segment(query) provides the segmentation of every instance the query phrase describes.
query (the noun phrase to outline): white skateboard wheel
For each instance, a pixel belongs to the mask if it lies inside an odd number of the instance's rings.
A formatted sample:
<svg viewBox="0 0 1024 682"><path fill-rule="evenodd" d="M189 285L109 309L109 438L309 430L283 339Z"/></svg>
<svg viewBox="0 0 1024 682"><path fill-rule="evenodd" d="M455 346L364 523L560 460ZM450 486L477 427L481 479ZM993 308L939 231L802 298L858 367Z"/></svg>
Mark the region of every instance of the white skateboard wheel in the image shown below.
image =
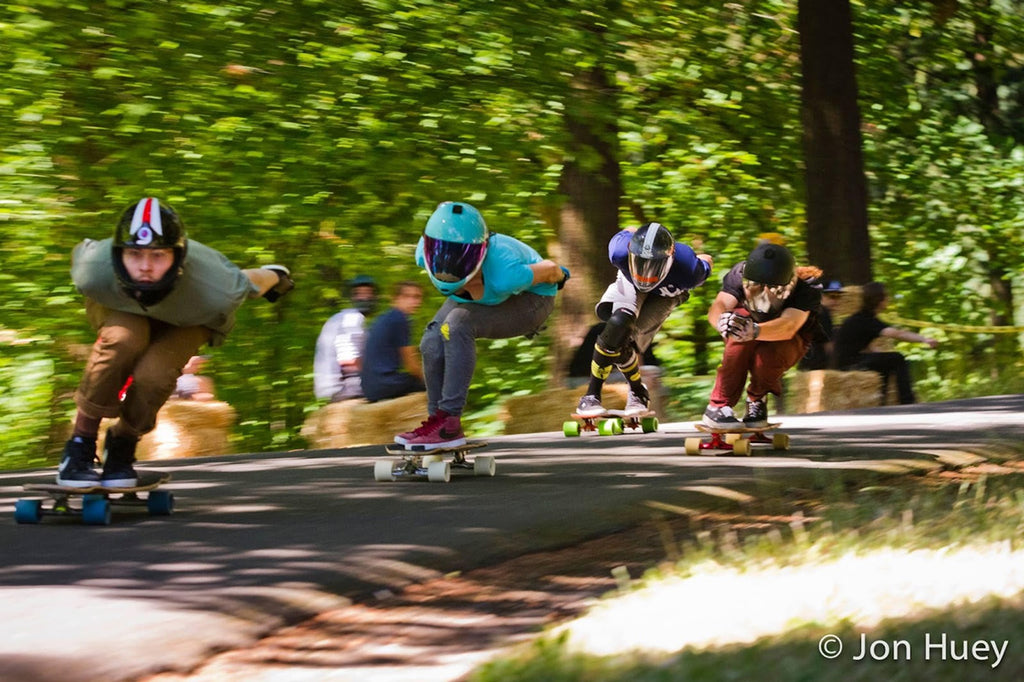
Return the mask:
<svg viewBox="0 0 1024 682"><path fill-rule="evenodd" d="M479 456L474 458L473 467L475 476L494 476L496 471L496 462L494 456Z"/></svg>
<svg viewBox="0 0 1024 682"><path fill-rule="evenodd" d="M450 482L450 464L445 461L434 461L427 468L427 477L430 482Z"/></svg>
<svg viewBox="0 0 1024 682"><path fill-rule="evenodd" d="M394 465L393 460L377 460L374 464L374 479L379 482L388 481L395 481L396 479L393 472Z"/></svg>

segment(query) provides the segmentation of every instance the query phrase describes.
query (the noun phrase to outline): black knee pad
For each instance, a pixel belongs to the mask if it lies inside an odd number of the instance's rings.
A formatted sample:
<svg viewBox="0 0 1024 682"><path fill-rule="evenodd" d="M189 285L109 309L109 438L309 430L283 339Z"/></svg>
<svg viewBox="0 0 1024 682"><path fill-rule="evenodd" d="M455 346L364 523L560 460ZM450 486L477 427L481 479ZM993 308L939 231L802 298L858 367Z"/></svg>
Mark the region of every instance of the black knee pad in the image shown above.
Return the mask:
<svg viewBox="0 0 1024 682"><path fill-rule="evenodd" d="M624 350L631 340L636 319L634 315L624 310L616 310L609 318L604 329L599 336L597 343L606 351L617 352Z"/></svg>

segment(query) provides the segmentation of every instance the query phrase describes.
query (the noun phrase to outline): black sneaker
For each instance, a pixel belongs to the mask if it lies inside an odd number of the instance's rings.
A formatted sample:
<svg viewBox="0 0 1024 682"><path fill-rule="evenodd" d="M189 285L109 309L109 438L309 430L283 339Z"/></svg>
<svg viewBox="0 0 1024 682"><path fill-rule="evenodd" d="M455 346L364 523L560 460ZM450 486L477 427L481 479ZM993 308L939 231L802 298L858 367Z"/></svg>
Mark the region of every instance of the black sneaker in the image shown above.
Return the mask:
<svg viewBox="0 0 1024 682"><path fill-rule="evenodd" d="M96 439L87 439L80 436L75 436L66 442L56 477L56 484L64 486L86 488L100 485L100 476L93 468L93 463L96 458Z"/></svg>
<svg viewBox="0 0 1024 682"><path fill-rule="evenodd" d="M135 449L139 439L129 436L121 437L113 436L108 433L105 443L104 464L100 480L102 486L111 488L120 487L132 487L138 484L138 476L132 465L135 460Z"/></svg>
<svg viewBox="0 0 1024 682"><path fill-rule="evenodd" d="M715 428L727 429L739 427L741 423L735 416L731 407L727 406L716 407L709 405L704 413L702 421L705 425Z"/></svg>
<svg viewBox="0 0 1024 682"><path fill-rule="evenodd" d="M757 400L747 400L746 407L746 413L743 419L744 426L751 428L763 428L768 426L768 416L766 402L764 398Z"/></svg>

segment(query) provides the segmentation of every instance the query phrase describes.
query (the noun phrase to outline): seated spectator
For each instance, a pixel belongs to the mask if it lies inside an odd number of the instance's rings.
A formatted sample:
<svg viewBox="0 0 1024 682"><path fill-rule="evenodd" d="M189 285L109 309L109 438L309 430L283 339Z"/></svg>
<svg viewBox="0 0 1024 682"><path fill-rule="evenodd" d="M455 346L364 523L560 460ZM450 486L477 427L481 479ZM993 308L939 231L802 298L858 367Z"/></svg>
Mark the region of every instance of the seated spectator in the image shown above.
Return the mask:
<svg viewBox="0 0 1024 682"><path fill-rule="evenodd" d="M198 374L209 360L209 355L196 355L191 357L181 371L181 375L178 377L175 389L172 397L180 399L199 401L210 401L215 399L214 393L213 382L209 377Z"/></svg>
<svg viewBox="0 0 1024 682"><path fill-rule="evenodd" d="M351 306L331 316L325 323L317 339L314 358L314 393L317 398L328 399L332 402L362 397L360 374L364 349L365 321L375 308L377 300L377 286L375 281L367 275L358 275L348 283Z"/></svg>
<svg viewBox="0 0 1024 682"><path fill-rule="evenodd" d="M843 295L843 288L839 281L833 280L824 285L822 289L822 299L817 318L817 327L812 338L807 352L803 359L798 363L798 369L802 371L828 369L833 366L834 342L834 335L835 331L833 315Z"/></svg>
<svg viewBox="0 0 1024 682"><path fill-rule="evenodd" d="M396 285L392 308L378 317L368 331L362 362L361 383L363 394L368 401L373 402L400 397L411 393L425 390L422 368L417 349L410 340L410 318L419 308L423 299L423 289L417 282L405 281Z"/></svg>
<svg viewBox="0 0 1024 682"><path fill-rule="evenodd" d="M835 365L842 370L871 370L879 373L882 378L883 392L890 376L895 375L900 404L910 404L916 402L911 382L908 362L902 354L897 352L871 352L868 347L877 337L886 337L911 342L925 344L934 349L938 344L937 340L891 326L880 320L877 315L887 307L889 298L884 286L877 282L871 282L863 286L861 307L841 325L836 335L835 346Z"/></svg>

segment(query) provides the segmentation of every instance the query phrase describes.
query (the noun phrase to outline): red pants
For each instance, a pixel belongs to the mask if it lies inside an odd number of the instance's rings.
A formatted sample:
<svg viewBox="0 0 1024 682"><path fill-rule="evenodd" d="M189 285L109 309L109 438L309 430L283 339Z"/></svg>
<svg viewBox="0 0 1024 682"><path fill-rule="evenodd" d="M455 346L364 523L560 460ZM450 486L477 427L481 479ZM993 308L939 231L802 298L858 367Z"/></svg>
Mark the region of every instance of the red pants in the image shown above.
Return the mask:
<svg viewBox="0 0 1024 682"><path fill-rule="evenodd" d="M157 413L172 393L181 370L188 361L212 335L207 327L179 327L140 315L111 310L87 301L87 311L92 322L99 327L98 338L94 344L75 397L78 410L90 417L121 417L114 431L121 436L140 436L154 428ZM118 395L130 376L134 378L122 401Z"/></svg>
<svg viewBox="0 0 1024 682"><path fill-rule="evenodd" d="M750 379L746 394L750 400L757 400L770 393L781 395L781 377L805 355L808 343L804 338L798 335L790 339L781 341L753 341L741 343L727 337L722 362L718 369L715 384L711 394L710 403L713 407L734 406L740 399L749 373Z"/></svg>

